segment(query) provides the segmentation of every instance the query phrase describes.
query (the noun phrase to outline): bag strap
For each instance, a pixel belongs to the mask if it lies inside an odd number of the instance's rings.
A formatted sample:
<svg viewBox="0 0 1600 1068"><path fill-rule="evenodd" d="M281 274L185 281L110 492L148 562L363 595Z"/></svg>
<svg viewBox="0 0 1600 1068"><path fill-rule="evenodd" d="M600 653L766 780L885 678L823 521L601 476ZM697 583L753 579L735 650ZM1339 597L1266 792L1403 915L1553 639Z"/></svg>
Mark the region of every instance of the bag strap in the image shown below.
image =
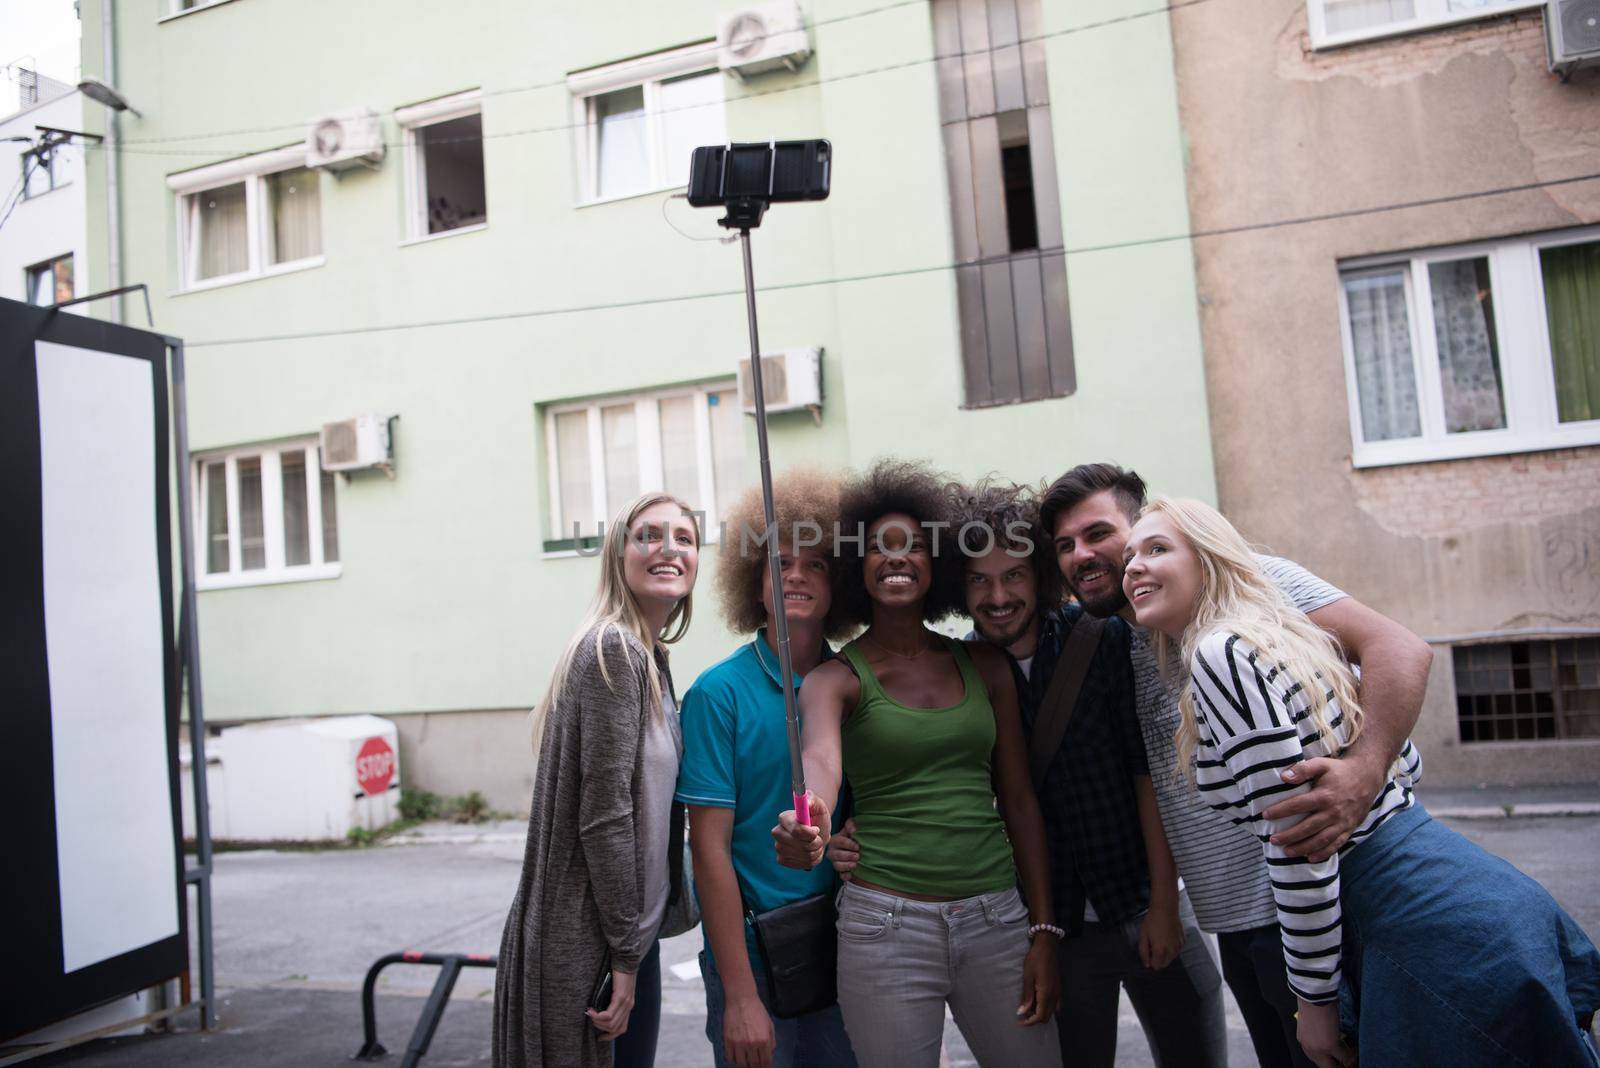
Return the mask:
<svg viewBox="0 0 1600 1068"><path fill-rule="evenodd" d="M1035 789L1040 789L1064 737L1073 711L1104 629L1104 620L1085 614L1077 620L1066 641L1060 661L1038 708L1033 727L1030 754L1030 769Z"/></svg>

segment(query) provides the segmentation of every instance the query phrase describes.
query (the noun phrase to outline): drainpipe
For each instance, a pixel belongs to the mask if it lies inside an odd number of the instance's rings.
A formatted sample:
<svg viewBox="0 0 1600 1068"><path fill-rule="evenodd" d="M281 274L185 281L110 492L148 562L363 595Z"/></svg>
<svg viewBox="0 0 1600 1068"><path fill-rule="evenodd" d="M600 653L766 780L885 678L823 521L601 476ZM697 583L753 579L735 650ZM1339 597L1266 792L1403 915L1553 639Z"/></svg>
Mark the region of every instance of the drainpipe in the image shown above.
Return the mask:
<svg viewBox="0 0 1600 1068"><path fill-rule="evenodd" d="M119 175L120 167L119 132L119 112L108 108L108 124L105 140L107 187L108 261L109 289L117 289L123 285L121 244ZM114 0L100 0L103 54L103 81L109 85L116 85ZM123 301L120 295L111 299L111 320L120 324L123 320Z"/></svg>

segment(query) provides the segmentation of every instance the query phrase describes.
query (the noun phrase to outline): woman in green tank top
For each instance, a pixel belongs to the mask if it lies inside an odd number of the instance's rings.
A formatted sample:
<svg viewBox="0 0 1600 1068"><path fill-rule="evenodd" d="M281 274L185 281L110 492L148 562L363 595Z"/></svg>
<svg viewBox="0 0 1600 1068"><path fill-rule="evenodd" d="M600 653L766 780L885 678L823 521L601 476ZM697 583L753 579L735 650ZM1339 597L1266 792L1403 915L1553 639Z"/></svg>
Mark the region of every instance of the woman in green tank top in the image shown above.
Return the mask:
<svg viewBox="0 0 1600 1068"><path fill-rule="evenodd" d="M843 776L849 781L862 860L839 899L839 994L847 1031L861 1065L937 1065L946 1004L981 1065L1059 1065L1059 1044L1048 1022L1059 999L1055 928L1042 821L1031 786L1012 676L1002 653L986 645L949 639L927 628L959 604L960 553L946 519L950 511L943 478L920 465L884 460L847 486L842 502L845 534L866 528L860 543L843 542L835 596L867 630L835 659L809 672L802 689L803 749L813 828L796 828L792 812L781 817L780 860L801 867L819 863Z"/></svg>

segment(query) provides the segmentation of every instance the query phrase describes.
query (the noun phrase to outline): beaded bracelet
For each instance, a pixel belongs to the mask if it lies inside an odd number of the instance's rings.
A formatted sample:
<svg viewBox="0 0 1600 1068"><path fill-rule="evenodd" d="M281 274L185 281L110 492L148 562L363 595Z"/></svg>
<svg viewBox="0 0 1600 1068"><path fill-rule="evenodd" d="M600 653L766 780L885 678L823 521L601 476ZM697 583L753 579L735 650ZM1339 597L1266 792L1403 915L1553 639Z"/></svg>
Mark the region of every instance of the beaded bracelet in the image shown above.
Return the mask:
<svg viewBox="0 0 1600 1068"><path fill-rule="evenodd" d="M1028 930L1028 937L1031 941L1036 934L1042 931L1051 933L1059 939L1064 939L1066 932L1060 927L1050 924L1033 924Z"/></svg>

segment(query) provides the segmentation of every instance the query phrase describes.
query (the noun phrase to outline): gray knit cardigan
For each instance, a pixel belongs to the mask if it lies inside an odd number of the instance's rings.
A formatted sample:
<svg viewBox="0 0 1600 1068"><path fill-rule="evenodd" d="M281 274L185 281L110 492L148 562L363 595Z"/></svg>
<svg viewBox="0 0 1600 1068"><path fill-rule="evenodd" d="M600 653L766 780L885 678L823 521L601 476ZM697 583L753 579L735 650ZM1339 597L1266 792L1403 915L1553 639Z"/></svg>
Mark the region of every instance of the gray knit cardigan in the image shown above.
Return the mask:
<svg viewBox="0 0 1600 1068"><path fill-rule="evenodd" d="M636 972L645 949L639 925L643 896L642 849L636 831L641 819L642 740L652 702L645 665L650 654L636 637L613 630L606 636L602 655L609 683L602 677L592 629L577 646L567 683L550 714L541 745L521 879L502 937L496 980L492 1055L497 1068L599 1068L612 1064L611 1049L584 1014L608 948L613 968ZM669 884L674 899L682 889L682 807L673 805ZM664 686L672 687L664 650L655 656Z"/></svg>

